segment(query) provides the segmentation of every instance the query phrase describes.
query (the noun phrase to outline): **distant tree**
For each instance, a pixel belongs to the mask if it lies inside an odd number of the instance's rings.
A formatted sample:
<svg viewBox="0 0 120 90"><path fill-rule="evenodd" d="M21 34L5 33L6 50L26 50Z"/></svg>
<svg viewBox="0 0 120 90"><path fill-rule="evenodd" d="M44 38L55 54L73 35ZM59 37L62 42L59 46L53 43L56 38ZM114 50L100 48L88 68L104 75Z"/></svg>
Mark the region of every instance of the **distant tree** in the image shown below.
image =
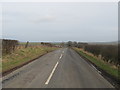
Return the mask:
<svg viewBox="0 0 120 90"><path fill-rule="evenodd" d="M77 47L80 48L86 48L84 47L88 45L88 43L86 43L78 42L78 43Z"/></svg>
<svg viewBox="0 0 120 90"><path fill-rule="evenodd" d="M42 45L44 45L44 42L41 42Z"/></svg>
<svg viewBox="0 0 120 90"><path fill-rule="evenodd" d="M72 41L68 41L67 45L68 47L72 47Z"/></svg>
<svg viewBox="0 0 120 90"><path fill-rule="evenodd" d="M59 45L63 47L65 46L65 43L63 42Z"/></svg>
<svg viewBox="0 0 120 90"><path fill-rule="evenodd" d="M54 45L51 43L41 42L42 45L52 47Z"/></svg>
<svg viewBox="0 0 120 90"><path fill-rule="evenodd" d="M74 41L72 44L72 46L77 47L78 47L78 43Z"/></svg>

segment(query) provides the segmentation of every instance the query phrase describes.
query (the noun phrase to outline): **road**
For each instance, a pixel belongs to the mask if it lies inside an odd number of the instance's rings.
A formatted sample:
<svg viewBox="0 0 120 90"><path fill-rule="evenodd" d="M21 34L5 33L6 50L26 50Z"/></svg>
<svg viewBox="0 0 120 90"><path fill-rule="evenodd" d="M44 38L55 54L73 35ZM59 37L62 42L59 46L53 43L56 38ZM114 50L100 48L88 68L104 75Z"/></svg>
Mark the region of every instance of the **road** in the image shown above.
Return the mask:
<svg viewBox="0 0 120 90"><path fill-rule="evenodd" d="M3 88L113 88L113 86L96 71L96 69L89 64L77 54L74 50L67 48L63 48L49 53L30 63L17 70L16 70L10 74L4 77L3 78L4 82L3 83Z"/></svg>

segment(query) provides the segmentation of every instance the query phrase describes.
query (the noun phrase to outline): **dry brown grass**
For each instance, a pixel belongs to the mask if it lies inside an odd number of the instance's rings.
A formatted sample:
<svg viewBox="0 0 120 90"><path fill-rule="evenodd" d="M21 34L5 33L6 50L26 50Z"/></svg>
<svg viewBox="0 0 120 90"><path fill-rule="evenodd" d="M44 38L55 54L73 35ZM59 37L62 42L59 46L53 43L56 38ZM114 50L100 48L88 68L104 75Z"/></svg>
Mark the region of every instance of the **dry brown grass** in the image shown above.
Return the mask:
<svg viewBox="0 0 120 90"><path fill-rule="evenodd" d="M29 61L33 59L46 53L57 49L58 48L53 47L39 46L31 46L27 48L24 48L24 46L19 46L21 47L17 47L17 49L11 54L4 55L2 58L2 64L1 68L2 66L2 71L6 71L17 66Z"/></svg>

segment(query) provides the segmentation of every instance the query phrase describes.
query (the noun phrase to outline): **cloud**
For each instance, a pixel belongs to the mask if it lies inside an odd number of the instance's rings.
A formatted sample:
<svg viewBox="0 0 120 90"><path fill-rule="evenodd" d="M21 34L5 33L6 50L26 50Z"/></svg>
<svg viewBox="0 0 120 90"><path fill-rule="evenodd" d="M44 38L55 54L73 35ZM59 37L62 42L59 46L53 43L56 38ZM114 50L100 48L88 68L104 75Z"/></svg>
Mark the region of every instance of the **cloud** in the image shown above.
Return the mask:
<svg viewBox="0 0 120 90"><path fill-rule="evenodd" d="M118 32L116 28L117 27L117 3L9 3L5 4L3 8L4 12L4 20L11 20L11 22L5 21L3 30L3 34L5 38L17 38L18 40L29 41L27 40L34 41L64 41L68 40L87 41L114 41L118 38L117 34Z"/></svg>
<svg viewBox="0 0 120 90"><path fill-rule="evenodd" d="M50 22L55 20L55 17L50 15L44 15L46 16L39 17L35 17L31 20L29 20L33 23L39 23L46 22Z"/></svg>

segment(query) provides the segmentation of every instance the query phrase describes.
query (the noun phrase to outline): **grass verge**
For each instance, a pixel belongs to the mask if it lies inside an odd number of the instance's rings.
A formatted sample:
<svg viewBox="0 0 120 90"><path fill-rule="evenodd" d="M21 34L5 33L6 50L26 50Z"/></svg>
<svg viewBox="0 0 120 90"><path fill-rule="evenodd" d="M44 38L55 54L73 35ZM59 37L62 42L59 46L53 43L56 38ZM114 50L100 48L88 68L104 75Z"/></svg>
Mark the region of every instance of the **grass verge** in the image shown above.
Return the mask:
<svg viewBox="0 0 120 90"><path fill-rule="evenodd" d="M49 52L58 49L55 47L51 47L39 46L36 46L32 47L24 48L16 49L14 53L6 55L5 54L2 58L2 67L1 65L2 69L2 73L3 72L7 71L15 67L23 64L37 57L47 53Z"/></svg>
<svg viewBox="0 0 120 90"><path fill-rule="evenodd" d="M120 80L120 75L119 77L120 71L120 69L118 68L113 68L111 65L104 62L98 58L95 57L86 53L84 53L86 52L81 49L77 48L73 48L74 50L78 52L78 53L86 58L96 65L100 68L102 69L114 77Z"/></svg>

